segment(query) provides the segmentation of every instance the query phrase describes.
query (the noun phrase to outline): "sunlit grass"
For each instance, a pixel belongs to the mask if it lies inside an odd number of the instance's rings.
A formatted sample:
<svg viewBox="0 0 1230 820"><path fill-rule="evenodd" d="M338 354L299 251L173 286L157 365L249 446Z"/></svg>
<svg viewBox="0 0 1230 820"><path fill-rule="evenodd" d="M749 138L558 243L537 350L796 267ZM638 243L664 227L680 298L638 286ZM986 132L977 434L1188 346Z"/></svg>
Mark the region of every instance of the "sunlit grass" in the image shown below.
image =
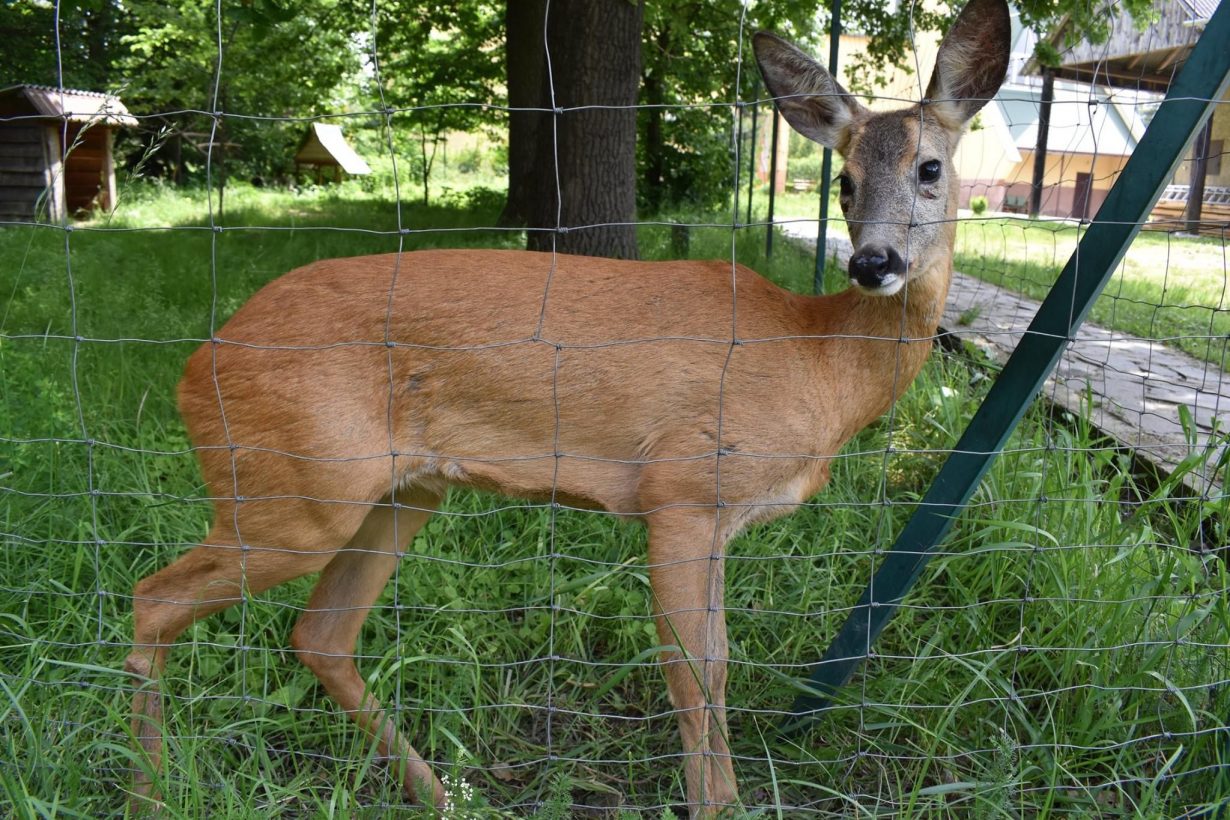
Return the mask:
<svg viewBox="0 0 1230 820"><path fill-rule="evenodd" d="M1090 313L1091 322L1143 338L1157 339L1225 369L1230 366L1227 348L1230 328L1230 262L1223 238L1182 236L1169 232L1142 231L1136 238ZM960 228L955 260L958 270L1041 301L1075 250L1083 231L1068 223L1017 219L968 220Z"/></svg>

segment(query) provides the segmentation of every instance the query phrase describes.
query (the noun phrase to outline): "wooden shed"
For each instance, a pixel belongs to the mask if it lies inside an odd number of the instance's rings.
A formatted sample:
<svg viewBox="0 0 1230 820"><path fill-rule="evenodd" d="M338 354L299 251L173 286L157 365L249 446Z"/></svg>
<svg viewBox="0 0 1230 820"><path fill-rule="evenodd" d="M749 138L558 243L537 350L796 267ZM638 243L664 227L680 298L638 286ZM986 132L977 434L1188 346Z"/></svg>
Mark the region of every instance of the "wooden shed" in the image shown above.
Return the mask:
<svg viewBox="0 0 1230 820"><path fill-rule="evenodd" d="M371 173L371 169L346 141L340 126L321 123L312 123L294 158L297 172L304 166L314 168L317 182L322 181L324 168L332 168L334 180L340 180L342 172L353 175L365 175Z"/></svg>
<svg viewBox="0 0 1230 820"><path fill-rule="evenodd" d="M96 206L109 209L115 201L115 182L113 143L115 127L138 124L118 98L101 93L34 85L18 85L0 89L0 221L28 221L41 218L60 223L70 214Z"/></svg>

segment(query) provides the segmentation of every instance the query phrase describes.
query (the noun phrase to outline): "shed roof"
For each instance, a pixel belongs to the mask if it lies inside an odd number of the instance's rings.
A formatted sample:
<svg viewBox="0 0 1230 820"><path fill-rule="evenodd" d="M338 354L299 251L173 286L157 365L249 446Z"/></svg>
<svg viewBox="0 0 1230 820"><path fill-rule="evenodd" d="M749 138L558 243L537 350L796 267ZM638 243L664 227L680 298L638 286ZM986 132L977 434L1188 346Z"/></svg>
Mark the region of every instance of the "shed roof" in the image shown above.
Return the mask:
<svg viewBox="0 0 1230 820"><path fill-rule="evenodd" d="M321 123L312 123L309 131L295 156L295 162L315 165L338 166L348 174L357 175L371 174L371 170L365 161L354 151L346 141L340 126Z"/></svg>
<svg viewBox="0 0 1230 820"><path fill-rule="evenodd" d="M74 123L101 122L108 125L136 126L137 122L117 96L98 92L29 84L22 84L0 89L0 99L8 100L8 113L23 116L22 109L28 109L27 114L45 118L64 119Z"/></svg>

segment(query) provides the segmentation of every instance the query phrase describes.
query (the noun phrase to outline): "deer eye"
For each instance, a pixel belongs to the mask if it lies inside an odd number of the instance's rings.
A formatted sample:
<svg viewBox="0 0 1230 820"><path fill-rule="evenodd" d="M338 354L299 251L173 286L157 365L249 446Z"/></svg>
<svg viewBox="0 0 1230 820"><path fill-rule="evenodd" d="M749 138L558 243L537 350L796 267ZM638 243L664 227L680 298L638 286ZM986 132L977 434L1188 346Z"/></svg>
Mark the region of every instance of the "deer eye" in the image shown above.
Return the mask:
<svg viewBox="0 0 1230 820"><path fill-rule="evenodd" d="M852 197L854 190L854 185L851 179L843 173L838 178L840 194L841 198L847 198Z"/></svg>
<svg viewBox="0 0 1230 820"><path fill-rule="evenodd" d="M931 183L937 181L940 175L941 167L941 162L938 160L931 160L920 164L918 171L918 177L920 182L925 183Z"/></svg>

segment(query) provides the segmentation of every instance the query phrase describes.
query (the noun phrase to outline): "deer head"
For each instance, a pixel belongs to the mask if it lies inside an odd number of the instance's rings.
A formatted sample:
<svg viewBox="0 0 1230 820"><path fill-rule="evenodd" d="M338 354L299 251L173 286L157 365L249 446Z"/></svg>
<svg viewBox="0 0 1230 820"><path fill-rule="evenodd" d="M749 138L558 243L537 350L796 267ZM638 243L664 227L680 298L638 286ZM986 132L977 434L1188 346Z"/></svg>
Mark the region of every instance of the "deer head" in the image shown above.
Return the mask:
<svg viewBox="0 0 1230 820"><path fill-rule="evenodd" d="M1010 18L1005 0L971 0L960 14L939 49L936 66L922 102L899 111L873 112L862 105L821 66L794 46L775 35L761 32L754 36L754 49L764 80L783 116L799 133L840 153L845 163L839 176L840 200L855 250L849 264L850 283L867 293L886 296L898 293L912 280L941 268L951 268L952 221L956 213L959 182L952 163L955 150L966 124L997 91L1006 73L1010 46Z"/></svg>

